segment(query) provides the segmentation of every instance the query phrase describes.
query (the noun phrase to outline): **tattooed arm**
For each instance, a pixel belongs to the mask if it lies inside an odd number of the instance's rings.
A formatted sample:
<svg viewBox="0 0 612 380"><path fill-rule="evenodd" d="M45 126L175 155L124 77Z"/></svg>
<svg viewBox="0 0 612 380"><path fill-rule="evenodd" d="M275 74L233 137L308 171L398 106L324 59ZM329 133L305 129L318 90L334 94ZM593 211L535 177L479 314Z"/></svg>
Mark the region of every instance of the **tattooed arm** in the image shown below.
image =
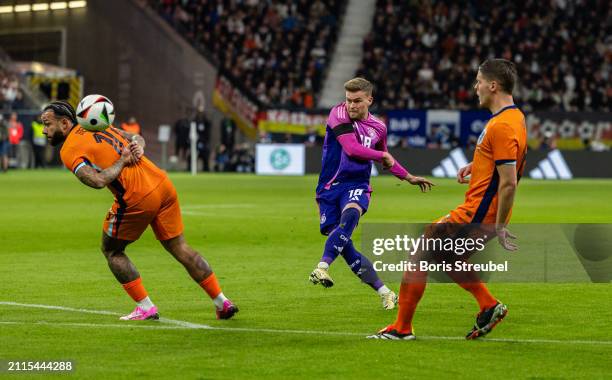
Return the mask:
<svg viewBox="0 0 612 380"><path fill-rule="evenodd" d="M136 163L137 159L133 155L129 145L122 150L122 154L114 164L107 168L99 172L89 166L83 165L75 174L82 183L93 188L100 189L105 187L116 179L119 175L124 167Z"/></svg>

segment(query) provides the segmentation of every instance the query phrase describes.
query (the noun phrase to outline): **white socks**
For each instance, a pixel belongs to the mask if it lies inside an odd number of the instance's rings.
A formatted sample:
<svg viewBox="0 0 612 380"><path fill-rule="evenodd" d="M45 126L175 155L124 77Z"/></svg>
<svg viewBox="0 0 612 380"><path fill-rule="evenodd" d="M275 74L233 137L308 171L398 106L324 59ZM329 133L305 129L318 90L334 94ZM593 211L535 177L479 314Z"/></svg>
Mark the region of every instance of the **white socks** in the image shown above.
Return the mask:
<svg viewBox="0 0 612 380"><path fill-rule="evenodd" d="M383 286L378 289L377 288L377 293L381 296L385 294L386 294L391 291L386 285L383 285Z"/></svg>
<svg viewBox="0 0 612 380"><path fill-rule="evenodd" d="M154 305L148 296L146 297L140 301L136 302L138 303L136 304L144 310L147 311L154 306Z"/></svg>
<svg viewBox="0 0 612 380"><path fill-rule="evenodd" d="M228 300L227 299L224 295L222 291L217 297L212 300L217 308L217 309L222 310L223 308L224 301Z"/></svg>
<svg viewBox="0 0 612 380"><path fill-rule="evenodd" d="M146 311L153 307L154 305L148 296L142 300L138 302L137 301L137 305ZM228 299L221 292L217 297L213 299L213 302L218 309L222 309L224 301Z"/></svg>
<svg viewBox="0 0 612 380"><path fill-rule="evenodd" d="M324 269L324 270L328 270L329 268L329 264L325 262L324 263L323 261L318 263L317 268Z"/></svg>

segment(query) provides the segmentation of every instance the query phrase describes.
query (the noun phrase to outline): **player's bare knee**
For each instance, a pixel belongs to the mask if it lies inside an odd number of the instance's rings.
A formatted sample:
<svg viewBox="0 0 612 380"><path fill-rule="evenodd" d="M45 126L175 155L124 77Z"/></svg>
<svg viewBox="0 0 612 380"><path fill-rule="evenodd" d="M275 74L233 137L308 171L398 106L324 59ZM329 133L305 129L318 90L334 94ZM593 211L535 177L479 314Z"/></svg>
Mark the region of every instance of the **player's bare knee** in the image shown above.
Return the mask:
<svg viewBox="0 0 612 380"><path fill-rule="evenodd" d="M115 249L111 249L104 247L102 247L102 252L106 258L109 262L113 260L118 257L124 256L125 254L123 250Z"/></svg>
<svg viewBox="0 0 612 380"><path fill-rule="evenodd" d="M361 206L359 204L355 203L350 203L346 205L342 211L343 212L351 208L357 209L359 211L360 215L363 215L363 210Z"/></svg>
<svg viewBox="0 0 612 380"><path fill-rule="evenodd" d="M176 238L168 239L170 240L161 241L161 243L166 250L168 252L174 255L179 254L180 254L186 244L183 237L177 237Z"/></svg>
<svg viewBox="0 0 612 380"><path fill-rule="evenodd" d="M107 260L109 257L111 257L114 251L111 249L107 247L103 244L102 244L101 248L100 246L101 251Z"/></svg>
<svg viewBox="0 0 612 380"><path fill-rule="evenodd" d="M125 250L126 246L130 244L131 241L115 239L103 233L101 244L101 250L104 255L107 259L107 260L114 256L124 255Z"/></svg>

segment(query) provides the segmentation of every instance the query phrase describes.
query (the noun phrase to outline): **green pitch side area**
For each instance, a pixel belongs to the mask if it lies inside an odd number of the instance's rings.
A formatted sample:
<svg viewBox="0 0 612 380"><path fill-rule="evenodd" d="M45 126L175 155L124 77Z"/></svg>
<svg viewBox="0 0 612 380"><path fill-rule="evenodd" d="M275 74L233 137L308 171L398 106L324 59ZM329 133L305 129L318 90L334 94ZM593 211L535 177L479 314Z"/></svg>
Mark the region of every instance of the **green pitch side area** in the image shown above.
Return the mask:
<svg viewBox="0 0 612 380"><path fill-rule="evenodd" d="M113 199L109 191L88 189L66 170L11 172L0 176L0 360L74 360L76 378L262 378L484 378L609 378L612 353L612 309L610 284L492 284L490 289L510 307L508 317L484 340L466 342L463 338L472 325L477 307L471 296L454 284L430 284L415 318L417 342L368 341L364 337L393 322L397 311L383 311L377 295L355 278L341 258L330 268L337 285L328 290L308 283L308 276L320 257L325 239L318 233L318 218L314 195L316 176L277 178L245 175L172 175L183 208L186 240L209 260L219 278L224 292L242 308L233 321L215 321L212 303L177 262L162 250L150 231L127 249L164 321L120 322L117 316L131 312L133 304L111 274L99 249L102 221ZM612 223L612 181L578 180L567 182L523 181L519 187L512 222L531 223ZM451 180L436 180L437 185L431 194L421 194L413 187L389 177L373 179L372 206L362 222L428 222L444 215L463 200L464 187ZM399 284L389 284L397 292Z"/></svg>

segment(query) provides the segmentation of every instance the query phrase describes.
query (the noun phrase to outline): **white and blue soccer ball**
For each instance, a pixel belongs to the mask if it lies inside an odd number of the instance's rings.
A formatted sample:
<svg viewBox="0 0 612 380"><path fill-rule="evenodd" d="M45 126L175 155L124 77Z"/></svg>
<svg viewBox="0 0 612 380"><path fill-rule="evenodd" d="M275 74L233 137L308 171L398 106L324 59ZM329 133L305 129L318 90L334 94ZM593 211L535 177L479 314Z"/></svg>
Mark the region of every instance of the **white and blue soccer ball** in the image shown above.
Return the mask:
<svg viewBox="0 0 612 380"><path fill-rule="evenodd" d="M91 131L102 131L112 125L115 116L114 107L111 101L106 96L94 94L85 96L79 103L76 110L77 120L80 126L85 129Z"/></svg>

